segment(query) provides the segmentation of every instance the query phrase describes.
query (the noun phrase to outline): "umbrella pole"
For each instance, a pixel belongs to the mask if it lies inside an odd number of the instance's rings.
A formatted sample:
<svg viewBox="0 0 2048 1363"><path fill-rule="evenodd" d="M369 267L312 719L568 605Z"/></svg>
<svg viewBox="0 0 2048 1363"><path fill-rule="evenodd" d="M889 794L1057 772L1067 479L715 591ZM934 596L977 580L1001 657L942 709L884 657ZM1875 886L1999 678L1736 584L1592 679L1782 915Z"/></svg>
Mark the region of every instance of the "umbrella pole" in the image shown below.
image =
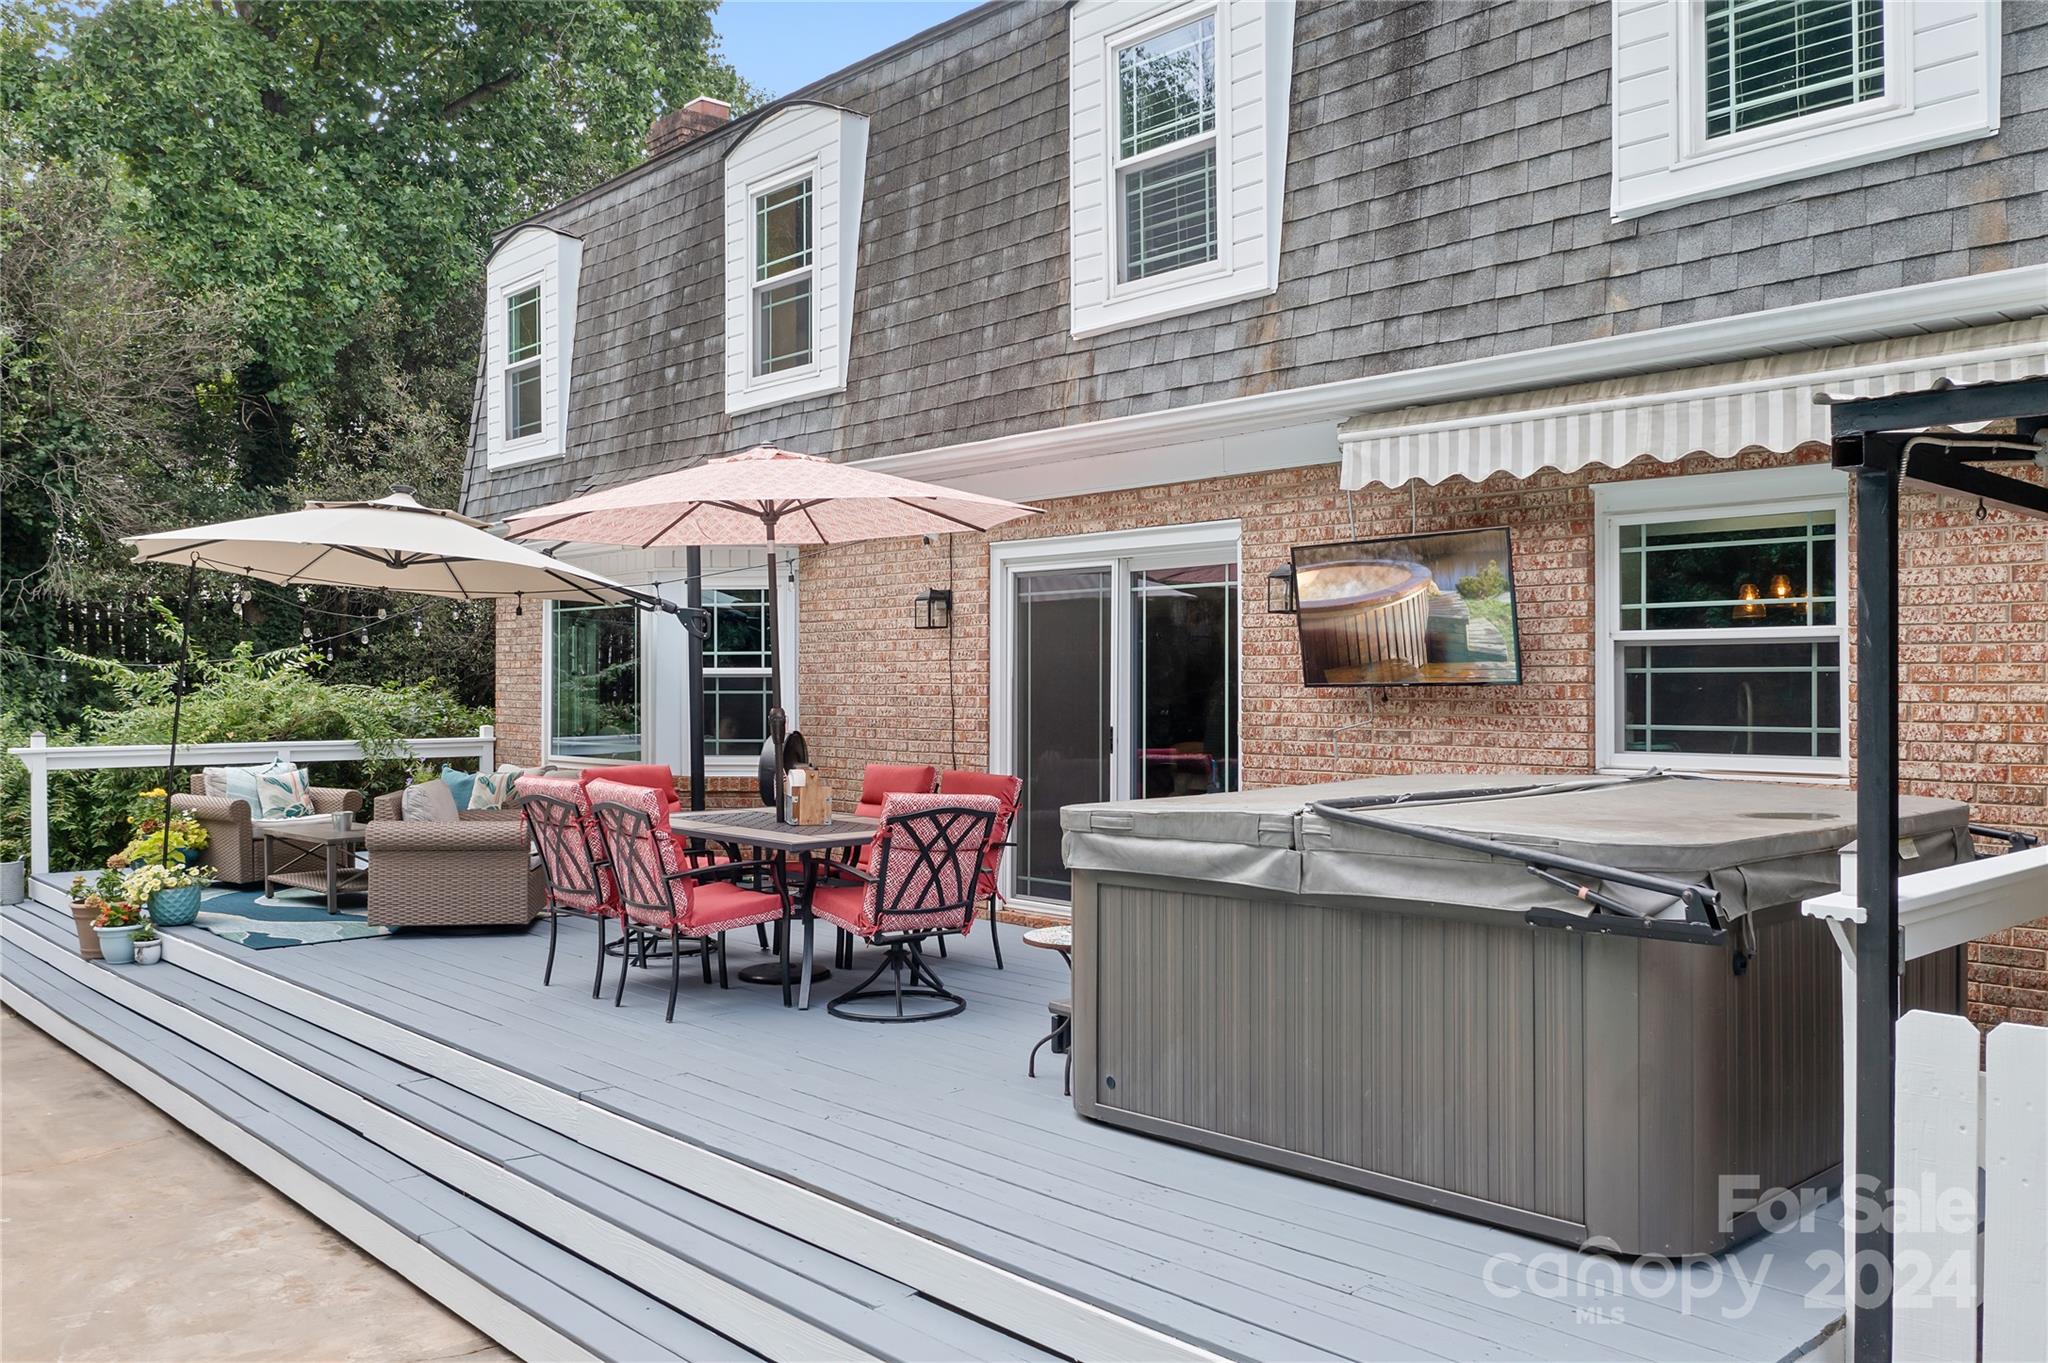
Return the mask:
<svg viewBox="0 0 2048 1363"><path fill-rule="evenodd" d="M164 800L160 846L160 866L167 866L170 841L171 793L182 714L182 700L186 686L189 655L189 620L196 588L198 565L196 561L189 563L180 615L179 654L174 690L173 720L163 781Z"/></svg>
<svg viewBox="0 0 2048 1363"><path fill-rule="evenodd" d="M690 807L692 811L702 811L706 807L703 669L703 641L694 629L687 629L686 701L691 744L689 755ZM686 549L686 604L693 610L701 610L703 606L701 548L693 545Z"/></svg>
<svg viewBox="0 0 2048 1363"><path fill-rule="evenodd" d="M771 706L768 717L769 743L772 747L774 776L773 789L777 823L784 822L785 785L786 775L783 758L787 719L782 702L782 683L780 661L782 637L780 616L778 568L773 519L766 523L768 587Z"/></svg>

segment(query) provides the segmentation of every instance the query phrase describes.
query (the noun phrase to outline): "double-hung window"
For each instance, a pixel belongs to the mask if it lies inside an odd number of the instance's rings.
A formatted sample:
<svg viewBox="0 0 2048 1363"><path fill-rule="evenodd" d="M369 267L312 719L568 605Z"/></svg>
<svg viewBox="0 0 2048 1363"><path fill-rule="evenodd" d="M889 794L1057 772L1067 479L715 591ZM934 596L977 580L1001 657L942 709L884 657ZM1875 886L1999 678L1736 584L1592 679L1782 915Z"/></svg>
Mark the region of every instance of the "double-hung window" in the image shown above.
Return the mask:
<svg viewBox="0 0 2048 1363"><path fill-rule="evenodd" d="M758 754L768 731L771 641L766 588L723 587L705 590L705 604L712 614L712 626L703 648L705 711L705 749L707 756L751 758Z"/></svg>
<svg viewBox="0 0 2048 1363"><path fill-rule="evenodd" d="M547 756L564 761L639 761L642 757L642 646L639 609L632 605L589 605L558 603L550 607L548 651Z"/></svg>
<svg viewBox="0 0 2048 1363"><path fill-rule="evenodd" d="M1704 14L1705 134L1708 140L1884 96L1885 89L1883 0L1708 0Z"/></svg>
<svg viewBox="0 0 2048 1363"><path fill-rule="evenodd" d="M1120 278L1125 282L1146 279L1218 259L1216 14L1210 13L1116 50L1116 197L1118 206Z"/></svg>
<svg viewBox="0 0 2048 1363"><path fill-rule="evenodd" d="M752 284L753 374L761 376L810 366L813 354L813 179L807 177L754 197L754 280Z"/></svg>
<svg viewBox="0 0 2048 1363"><path fill-rule="evenodd" d="M1846 495L1837 487L1813 495L1773 496L1791 485L1769 472L1666 479L1602 490L1601 536L1603 764L1836 774L1845 771L1846 632L1844 603ZM1800 469L1790 481L1812 487L1810 473Z"/></svg>
<svg viewBox="0 0 2048 1363"><path fill-rule="evenodd" d="M537 283L506 297L506 366L504 374L504 433L506 440L517 440L540 433L543 425L541 290Z"/></svg>

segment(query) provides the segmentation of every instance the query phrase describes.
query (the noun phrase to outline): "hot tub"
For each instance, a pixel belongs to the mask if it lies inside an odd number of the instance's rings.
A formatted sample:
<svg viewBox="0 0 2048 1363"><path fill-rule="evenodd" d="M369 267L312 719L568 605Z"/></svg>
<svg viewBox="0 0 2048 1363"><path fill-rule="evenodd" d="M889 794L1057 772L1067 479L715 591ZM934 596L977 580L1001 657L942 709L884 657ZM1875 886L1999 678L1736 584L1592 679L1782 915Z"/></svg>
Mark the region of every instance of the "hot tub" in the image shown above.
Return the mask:
<svg viewBox="0 0 2048 1363"><path fill-rule="evenodd" d="M1465 776L1404 777L1176 799L1070 806L1062 814L1074 907L1074 1104L1083 1116L1562 1241L1633 1254L1712 1253L1753 1233L1762 1192L1827 1184L1840 1162L1840 1041L1837 957L1824 925L1798 915L1798 901L1839 887L1839 850L1855 837L1851 791L1660 777ZM1972 856L1964 804L1902 799L1902 855L1923 870ZM1915 1005L1961 1009L1959 952L1908 977Z"/></svg>

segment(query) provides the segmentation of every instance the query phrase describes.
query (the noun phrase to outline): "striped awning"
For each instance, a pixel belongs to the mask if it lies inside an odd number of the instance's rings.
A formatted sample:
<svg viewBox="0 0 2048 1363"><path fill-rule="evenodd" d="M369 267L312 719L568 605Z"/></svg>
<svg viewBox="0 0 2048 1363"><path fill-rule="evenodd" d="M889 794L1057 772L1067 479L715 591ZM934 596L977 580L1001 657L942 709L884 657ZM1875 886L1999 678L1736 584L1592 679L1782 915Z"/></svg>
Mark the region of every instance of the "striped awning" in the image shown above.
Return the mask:
<svg viewBox="0 0 2048 1363"><path fill-rule="evenodd" d="M1820 394L1867 396L1925 388L1943 379L1960 384L2048 375L2048 317L1521 392L1459 402L1369 413L1349 420L1340 430L1343 487L1401 486L1416 478L1432 485L1458 476L1477 482L1502 471L1520 479L1545 468L1568 472L1594 463L1620 467L1644 456L1668 462L1699 452L1727 458L1756 448L1780 452L1830 440L1828 408L1815 402Z"/></svg>

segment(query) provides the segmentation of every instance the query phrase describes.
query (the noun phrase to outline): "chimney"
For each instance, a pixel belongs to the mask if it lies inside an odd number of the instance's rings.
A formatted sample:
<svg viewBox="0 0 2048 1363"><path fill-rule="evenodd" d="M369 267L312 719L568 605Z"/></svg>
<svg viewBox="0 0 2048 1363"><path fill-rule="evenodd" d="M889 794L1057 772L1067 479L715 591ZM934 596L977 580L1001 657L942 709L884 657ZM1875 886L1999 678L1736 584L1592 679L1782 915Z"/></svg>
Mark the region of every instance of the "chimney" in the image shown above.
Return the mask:
<svg viewBox="0 0 2048 1363"><path fill-rule="evenodd" d="M697 97L681 108L659 115L650 126L646 140L647 153L650 159L662 155L728 123L732 117L732 108L728 103L711 97Z"/></svg>

